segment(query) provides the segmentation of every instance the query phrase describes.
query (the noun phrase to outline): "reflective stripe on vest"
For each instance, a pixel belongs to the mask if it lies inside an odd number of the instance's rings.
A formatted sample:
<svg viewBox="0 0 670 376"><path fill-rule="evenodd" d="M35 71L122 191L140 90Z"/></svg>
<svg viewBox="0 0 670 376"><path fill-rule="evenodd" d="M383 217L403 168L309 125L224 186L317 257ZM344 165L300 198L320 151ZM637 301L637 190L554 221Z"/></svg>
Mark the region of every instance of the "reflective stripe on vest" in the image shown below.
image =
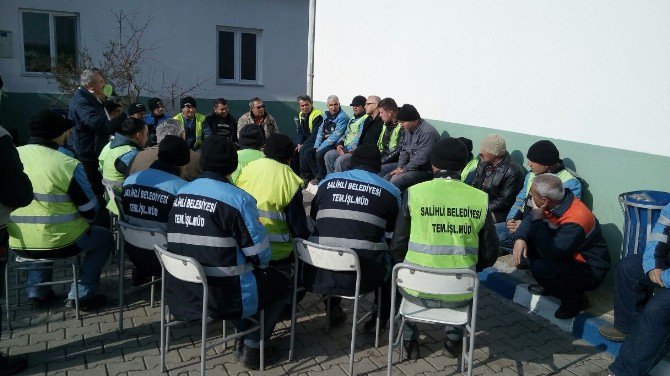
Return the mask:
<svg viewBox="0 0 670 376"><path fill-rule="evenodd" d="M313 236L308 241L328 246L341 247L355 249L380 250L387 250L388 246L386 242L378 242L378 243L365 240L333 237Z"/></svg>
<svg viewBox="0 0 670 376"><path fill-rule="evenodd" d="M289 166L269 158L261 158L251 162L243 169L236 181L236 185L250 194L255 198L260 221L266 229L271 251L271 260L279 260L290 256L292 252L292 246L288 223L284 211L295 195L302 187L302 180L293 172Z"/></svg>
<svg viewBox="0 0 670 376"><path fill-rule="evenodd" d="M216 247L237 247L237 241L232 237L219 237L195 235L190 234L178 233L168 233L167 236L169 242L176 243L191 245L201 246Z"/></svg>
<svg viewBox="0 0 670 376"><path fill-rule="evenodd" d="M420 266L443 269L474 269L477 263L479 247L479 233L485 224L488 204L487 194L458 180L438 178L433 180L415 185L408 189L408 203L411 220L410 236L405 261ZM429 297L447 301L463 301L471 298L472 294L454 296L444 295ZM406 291L411 295L428 298L427 295L414 291Z"/></svg>
<svg viewBox="0 0 670 376"><path fill-rule="evenodd" d="M310 132L312 132L314 124L314 120L319 116L322 116L323 114L319 109L313 108L309 115L308 120L308 127ZM298 119L302 119L302 112L298 112Z"/></svg>
<svg viewBox="0 0 670 376"><path fill-rule="evenodd" d="M394 150L397 145L399 132L400 132L401 127L397 122L392 132L389 141L388 149L390 150ZM380 151L384 150L383 149L383 138L386 131L387 126L385 122L383 125L382 131L380 135L377 143Z"/></svg>
<svg viewBox="0 0 670 376"><path fill-rule="evenodd" d="M207 277L226 277L237 276L253 271L253 265L249 264L245 264L243 265L232 266L222 267L216 267L206 266L202 268L204 272Z"/></svg>
<svg viewBox="0 0 670 376"><path fill-rule="evenodd" d="M16 210L10 215L7 227L10 237L9 244L13 249L46 250L58 249L71 245L81 237L89 228L88 222L80 216L76 206L71 200L67 192L74 175L75 170L79 164L77 160L49 147L31 144L17 148L18 153L25 170L33 186L34 193L32 202L27 206Z"/></svg>
<svg viewBox="0 0 670 376"><path fill-rule="evenodd" d="M369 115L365 114L358 118L354 118L350 119L343 142L343 144L345 147L353 142L356 136L359 132L365 120Z"/></svg>
<svg viewBox="0 0 670 376"><path fill-rule="evenodd" d="M102 165L102 183L113 187L116 195L120 193L125 176L116 170L115 163L118 158L127 153L135 149L132 145L123 145L115 148L110 148L106 155ZM118 209L114 200L112 197L107 197L108 201L106 207L113 214L118 215L119 213Z"/></svg>
<svg viewBox="0 0 670 376"><path fill-rule="evenodd" d="M668 235L666 235L662 233L651 233L647 241L656 241L664 243L667 243L668 239Z"/></svg>
<svg viewBox="0 0 670 376"><path fill-rule="evenodd" d="M385 229L387 221L383 218L371 214L358 211L345 210L333 209L325 209L318 211L316 219L329 218L334 218L359 221L368 223Z"/></svg>

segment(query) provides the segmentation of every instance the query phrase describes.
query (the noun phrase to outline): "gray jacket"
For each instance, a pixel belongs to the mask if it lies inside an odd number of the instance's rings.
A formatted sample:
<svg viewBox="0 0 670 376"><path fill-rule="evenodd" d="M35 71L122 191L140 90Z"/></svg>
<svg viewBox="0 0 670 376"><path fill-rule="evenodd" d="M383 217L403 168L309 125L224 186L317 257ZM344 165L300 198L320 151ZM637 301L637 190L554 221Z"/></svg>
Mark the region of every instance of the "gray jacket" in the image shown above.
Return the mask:
<svg viewBox="0 0 670 376"><path fill-rule="evenodd" d="M423 119L421 119L419 125L411 132L405 131L404 139L401 148L397 167L402 168L406 171L432 171L429 155L433 145L438 141L440 137L438 132L433 126Z"/></svg>

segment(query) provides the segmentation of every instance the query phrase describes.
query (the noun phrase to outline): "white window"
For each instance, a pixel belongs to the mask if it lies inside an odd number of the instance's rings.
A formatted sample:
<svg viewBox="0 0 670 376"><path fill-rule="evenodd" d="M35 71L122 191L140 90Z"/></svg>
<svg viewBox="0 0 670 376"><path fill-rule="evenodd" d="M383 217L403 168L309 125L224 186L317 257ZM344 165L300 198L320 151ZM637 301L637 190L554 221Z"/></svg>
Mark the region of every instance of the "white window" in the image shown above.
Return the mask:
<svg viewBox="0 0 670 376"><path fill-rule="evenodd" d="M50 72L53 63L77 65L78 35L78 14L70 13L36 10L21 10L22 44L23 72L28 74L35 73L39 74Z"/></svg>
<svg viewBox="0 0 670 376"><path fill-rule="evenodd" d="M217 83L222 84L245 84L262 85L261 68L261 30L224 27L221 26L217 28Z"/></svg>

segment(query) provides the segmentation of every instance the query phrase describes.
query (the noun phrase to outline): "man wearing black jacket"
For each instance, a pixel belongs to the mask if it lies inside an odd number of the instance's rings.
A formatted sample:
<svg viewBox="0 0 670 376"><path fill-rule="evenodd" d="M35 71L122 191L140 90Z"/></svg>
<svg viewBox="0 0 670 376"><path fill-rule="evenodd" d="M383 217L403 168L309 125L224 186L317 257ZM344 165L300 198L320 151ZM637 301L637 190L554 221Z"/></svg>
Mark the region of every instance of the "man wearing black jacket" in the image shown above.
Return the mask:
<svg viewBox="0 0 670 376"><path fill-rule="evenodd" d="M376 145L380 136L384 122L379 113L379 109L378 105L381 100L380 96L372 95L367 98L364 108L368 116L365 121L359 141L359 145L368 144Z"/></svg>
<svg viewBox="0 0 670 376"><path fill-rule="evenodd" d="M0 160L3 161L3 166L0 170L0 179L3 183L0 184L0 251L3 262L6 262L8 236L7 235L6 225L9 219L9 214L14 208L23 207L29 205L33 198L33 190L31 182L28 177L23 171L23 167L16 149L13 144L11 136L4 128L0 127ZM20 372L27 367L27 360L23 357L7 357L0 354L0 366L3 370L5 375L11 375ZM0 311L0 320L3 315Z"/></svg>
<svg viewBox="0 0 670 376"><path fill-rule="evenodd" d="M213 134L222 135L230 139L233 143L237 144L238 140L237 135L237 120L229 111L229 106L227 101L221 97L215 100L212 113L208 114L203 122L203 128L208 129Z"/></svg>

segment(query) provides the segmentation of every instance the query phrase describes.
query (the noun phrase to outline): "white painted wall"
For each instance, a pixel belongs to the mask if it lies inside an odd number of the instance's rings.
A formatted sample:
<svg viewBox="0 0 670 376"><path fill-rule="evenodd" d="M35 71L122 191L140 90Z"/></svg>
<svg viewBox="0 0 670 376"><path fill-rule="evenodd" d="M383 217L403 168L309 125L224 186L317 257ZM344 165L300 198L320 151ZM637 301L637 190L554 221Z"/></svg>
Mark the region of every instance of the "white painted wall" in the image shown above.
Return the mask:
<svg viewBox="0 0 670 376"><path fill-rule="evenodd" d="M358 94L395 97L397 103L414 103L423 117L668 156L667 141L670 135L670 1L568 0L463 1L451 0L388 1L384 0L345 0L333 1L317 0L315 76L315 100L324 101L329 94L337 94L343 103Z"/></svg>
<svg viewBox="0 0 670 376"><path fill-rule="evenodd" d="M43 77L27 77L21 75L21 37L19 8L66 11L79 13L79 24L81 32L81 43L87 47L93 56L99 55L101 49L99 41L111 40L115 32L114 18L111 11L122 9L126 11L138 9L138 20L154 18L143 39L147 46L162 46L147 54L155 68L162 64L169 68L168 75L181 75L180 85L208 78L208 82L196 91L197 96L206 98L249 99L256 96L269 100L285 100L294 101L297 94L304 92L306 83L308 0L265 1L261 0L195 0L191 1L175 0L116 0L111 2L103 0L0 0L0 30L13 31L13 58L0 58L0 69L5 85L4 90L15 92L47 92L56 93L57 89ZM226 26L262 29L263 86L216 85L216 47L217 26ZM156 77L159 82L163 77Z"/></svg>

